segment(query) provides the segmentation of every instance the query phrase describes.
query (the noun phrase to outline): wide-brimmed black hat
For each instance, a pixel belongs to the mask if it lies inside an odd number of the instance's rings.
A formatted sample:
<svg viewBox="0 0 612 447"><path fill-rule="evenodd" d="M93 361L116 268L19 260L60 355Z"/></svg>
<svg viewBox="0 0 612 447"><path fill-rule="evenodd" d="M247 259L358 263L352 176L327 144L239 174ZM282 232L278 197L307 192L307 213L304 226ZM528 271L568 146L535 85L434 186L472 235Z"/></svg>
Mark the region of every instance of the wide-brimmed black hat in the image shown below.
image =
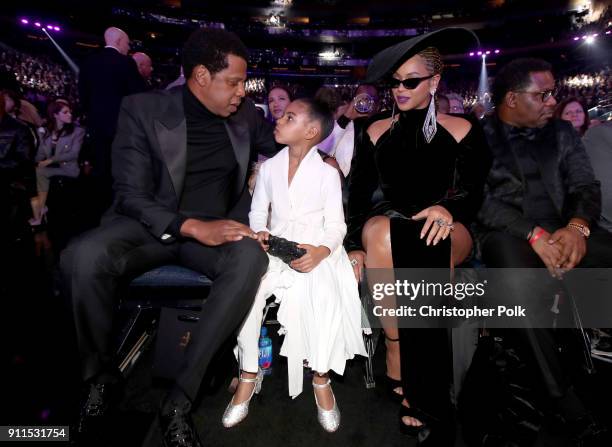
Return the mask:
<svg viewBox="0 0 612 447"><path fill-rule="evenodd" d="M478 47L480 43L478 38L474 32L465 28L455 27L448 27L428 33L416 36L387 48L376 54L369 65L367 71L364 83L372 83L377 81L389 74L406 60L427 47L435 47L443 54L449 54L460 53Z"/></svg>

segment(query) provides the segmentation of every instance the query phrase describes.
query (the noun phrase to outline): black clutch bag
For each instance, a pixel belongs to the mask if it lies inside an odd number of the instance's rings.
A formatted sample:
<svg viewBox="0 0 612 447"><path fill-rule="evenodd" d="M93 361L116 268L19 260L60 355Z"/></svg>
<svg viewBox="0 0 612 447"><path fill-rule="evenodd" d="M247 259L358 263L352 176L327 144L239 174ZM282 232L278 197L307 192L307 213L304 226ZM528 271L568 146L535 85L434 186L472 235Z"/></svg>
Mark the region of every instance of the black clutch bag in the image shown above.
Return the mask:
<svg viewBox="0 0 612 447"><path fill-rule="evenodd" d="M270 235L268 241L268 254L280 258L284 262L288 264L306 254L306 250L298 247L298 243L286 239L281 237Z"/></svg>

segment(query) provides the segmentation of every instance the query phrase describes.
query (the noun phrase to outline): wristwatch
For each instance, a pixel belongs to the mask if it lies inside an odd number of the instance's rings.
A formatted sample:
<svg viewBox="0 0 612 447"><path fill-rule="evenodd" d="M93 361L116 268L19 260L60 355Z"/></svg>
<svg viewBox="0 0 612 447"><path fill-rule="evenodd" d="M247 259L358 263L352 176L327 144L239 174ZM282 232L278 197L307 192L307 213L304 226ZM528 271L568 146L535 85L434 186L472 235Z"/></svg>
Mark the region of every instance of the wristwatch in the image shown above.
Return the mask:
<svg viewBox="0 0 612 447"><path fill-rule="evenodd" d="M567 228L571 228L579 232L587 239L590 235L590 228L585 225L571 222L567 224Z"/></svg>

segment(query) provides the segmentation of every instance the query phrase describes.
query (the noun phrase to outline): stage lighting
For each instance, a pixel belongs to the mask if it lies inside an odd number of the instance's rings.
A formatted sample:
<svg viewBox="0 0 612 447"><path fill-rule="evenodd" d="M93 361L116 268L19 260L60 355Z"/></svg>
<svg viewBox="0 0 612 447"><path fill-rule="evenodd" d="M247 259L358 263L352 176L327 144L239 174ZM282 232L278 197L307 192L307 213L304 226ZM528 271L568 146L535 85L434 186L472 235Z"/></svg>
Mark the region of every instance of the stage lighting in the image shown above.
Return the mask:
<svg viewBox="0 0 612 447"><path fill-rule="evenodd" d="M580 37L574 37L573 40L576 41L580 40Z"/></svg>
<svg viewBox="0 0 612 447"><path fill-rule="evenodd" d="M35 22L34 24L35 26L40 28L42 26L40 22Z"/></svg>
<svg viewBox="0 0 612 447"><path fill-rule="evenodd" d="M499 48L498 50L497 48L494 52L495 54L499 54L500 52Z"/></svg>
<svg viewBox="0 0 612 447"><path fill-rule="evenodd" d="M23 18L22 20L21 18L21 23L25 25L29 24L29 21L27 19Z"/></svg>
<svg viewBox="0 0 612 447"><path fill-rule="evenodd" d="M54 31L60 32L58 31L60 31L60 27L56 26L53 27Z"/></svg>
<svg viewBox="0 0 612 447"><path fill-rule="evenodd" d="M478 55L480 56L484 53L482 51L478 51L477 54Z"/></svg>
<svg viewBox="0 0 612 447"><path fill-rule="evenodd" d="M469 55L470 57L474 56L475 53L474 52L470 52Z"/></svg>
<svg viewBox="0 0 612 447"><path fill-rule="evenodd" d="M47 29L48 29L52 30L53 28L53 26L51 25L47 25Z"/></svg>
<svg viewBox="0 0 612 447"><path fill-rule="evenodd" d="M593 36L588 36L585 41L586 41L587 44L593 44L595 40L595 37Z"/></svg>
<svg viewBox="0 0 612 447"><path fill-rule="evenodd" d="M492 54L491 53L491 51L486 51L486 55Z"/></svg>

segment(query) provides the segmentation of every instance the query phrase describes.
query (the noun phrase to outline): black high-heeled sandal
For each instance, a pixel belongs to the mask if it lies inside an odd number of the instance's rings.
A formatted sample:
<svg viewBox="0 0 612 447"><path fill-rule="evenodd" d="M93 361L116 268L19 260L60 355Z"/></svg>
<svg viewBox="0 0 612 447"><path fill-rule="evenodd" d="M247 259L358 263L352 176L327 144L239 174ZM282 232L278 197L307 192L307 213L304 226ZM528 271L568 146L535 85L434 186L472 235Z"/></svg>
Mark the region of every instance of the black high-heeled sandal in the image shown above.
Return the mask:
<svg viewBox="0 0 612 447"><path fill-rule="evenodd" d="M401 403L404 398L403 393L401 394L396 391L398 388L402 389L402 384L401 380L392 378L385 373L385 386L389 397L393 402ZM399 338L395 338L395 339L388 337L386 333L384 333L385 340L392 342L399 342Z"/></svg>
<svg viewBox="0 0 612 447"><path fill-rule="evenodd" d="M401 405L399 415L400 432L405 435L420 438L424 440L428 437L430 429L427 422L432 419L431 417L417 408L411 407L406 407L405 405ZM417 426L404 424L403 417L411 417L420 421L423 425Z"/></svg>

